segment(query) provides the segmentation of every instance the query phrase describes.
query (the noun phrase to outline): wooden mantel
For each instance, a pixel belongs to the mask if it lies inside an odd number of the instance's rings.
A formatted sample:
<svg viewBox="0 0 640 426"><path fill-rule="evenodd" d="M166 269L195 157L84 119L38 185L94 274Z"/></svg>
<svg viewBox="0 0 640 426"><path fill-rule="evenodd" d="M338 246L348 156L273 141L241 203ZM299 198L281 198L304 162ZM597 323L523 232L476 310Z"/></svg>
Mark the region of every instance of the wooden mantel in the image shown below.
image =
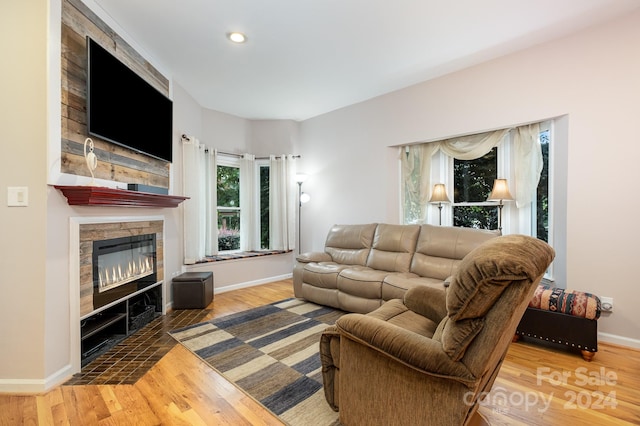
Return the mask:
<svg viewBox="0 0 640 426"><path fill-rule="evenodd" d="M66 198L69 205L92 206L99 206L108 207L110 206L129 207L174 208L189 197L140 192L114 188L91 186L70 186L54 185L55 188L61 191Z"/></svg>

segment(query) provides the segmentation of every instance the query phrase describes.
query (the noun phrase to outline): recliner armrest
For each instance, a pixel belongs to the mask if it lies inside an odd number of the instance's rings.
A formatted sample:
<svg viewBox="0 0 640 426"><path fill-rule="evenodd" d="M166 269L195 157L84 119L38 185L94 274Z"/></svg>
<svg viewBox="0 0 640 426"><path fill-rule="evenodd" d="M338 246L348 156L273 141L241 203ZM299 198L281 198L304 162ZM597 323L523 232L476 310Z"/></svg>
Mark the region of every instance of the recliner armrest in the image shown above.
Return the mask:
<svg viewBox="0 0 640 426"><path fill-rule="evenodd" d="M469 386L473 386L477 380L463 363L452 360L444 351L440 342L420 335L376 318L361 314L348 314L343 316L336 321L336 326L343 336L367 346L397 361L428 375L454 380Z"/></svg>
<svg viewBox="0 0 640 426"><path fill-rule="evenodd" d="M408 290L404 296L404 303L406 307L412 311L417 313L424 317L429 318L437 324L447 315L446 304L446 293L443 288L442 290L427 286L418 286Z"/></svg>
<svg viewBox="0 0 640 426"><path fill-rule="evenodd" d="M305 252L307 253L302 253L296 256L296 260L300 263L323 262L331 262L332 260L331 256L325 252Z"/></svg>

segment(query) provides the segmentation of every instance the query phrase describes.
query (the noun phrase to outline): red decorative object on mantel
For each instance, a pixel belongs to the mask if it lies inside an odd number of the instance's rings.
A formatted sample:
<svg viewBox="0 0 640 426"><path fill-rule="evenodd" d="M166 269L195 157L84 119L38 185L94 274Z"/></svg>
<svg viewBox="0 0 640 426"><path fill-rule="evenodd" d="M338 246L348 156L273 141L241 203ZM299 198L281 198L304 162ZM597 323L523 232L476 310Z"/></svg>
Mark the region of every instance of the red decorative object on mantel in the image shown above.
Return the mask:
<svg viewBox="0 0 640 426"><path fill-rule="evenodd" d="M107 207L111 206L130 207L174 208L189 197L140 192L114 188L90 186L69 186L53 185L56 189L60 190L67 199L69 205L92 206L100 206Z"/></svg>

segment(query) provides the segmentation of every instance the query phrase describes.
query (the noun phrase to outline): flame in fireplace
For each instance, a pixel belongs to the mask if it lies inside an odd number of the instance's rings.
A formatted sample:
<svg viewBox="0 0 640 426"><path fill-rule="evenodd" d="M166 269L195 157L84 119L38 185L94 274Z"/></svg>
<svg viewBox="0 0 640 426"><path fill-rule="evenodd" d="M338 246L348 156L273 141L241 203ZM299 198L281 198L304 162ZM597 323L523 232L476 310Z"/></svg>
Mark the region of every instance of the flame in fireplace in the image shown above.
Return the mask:
<svg viewBox="0 0 640 426"><path fill-rule="evenodd" d="M125 265L120 264L108 267L100 268L98 272L99 284L99 293L139 279L152 274L154 269L153 260L151 257L140 257L135 261L130 261Z"/></svg>

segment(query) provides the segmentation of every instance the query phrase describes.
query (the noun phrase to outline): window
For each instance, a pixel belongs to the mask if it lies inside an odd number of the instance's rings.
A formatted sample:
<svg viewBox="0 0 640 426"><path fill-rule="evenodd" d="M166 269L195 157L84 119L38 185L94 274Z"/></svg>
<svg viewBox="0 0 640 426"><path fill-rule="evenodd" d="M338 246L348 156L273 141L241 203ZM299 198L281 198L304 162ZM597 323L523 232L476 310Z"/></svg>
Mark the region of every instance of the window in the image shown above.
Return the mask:
<svg viewBox="0 0 640 426"><path fill-rule="evenodd" d="M549 242L549 190L549 162L551 134L549 126L541 127L539 139L541 146L543 161L543 168L541 174L536 196L534 212L532 234L545 242Z"/></svg>
<svg viewBox="0 0 640 426"><path fill-rule="evenodd" d="M486 201L492 189L494 180L497 178L498 162L497 148L493 148L490 152L480 158L472 160L453 160L454 199L453 204L453 225L465 227L485 229L496 229L498 225L498 213L496 204Z"/></svg>
<svg viewBox="0 0 640 426"><path fill-rule="evenodd" d="M454 197L452 206L453 210L453 226L460 226L487 229L498 229L498 208L495 202L486 202L491 191L494 179L501 177L507 177L510 189L514 196L513 187L514 177L509 164L509 136L501 146L495 148L484 156L474 160L461 160L453 159L453 175ZM541 148L543 160L543 166L534 201L529 205L512 212L513 225L509 228L509 233L520 233L534 236L549 243L550 229L550 196L549 192L550 182L550 148L552 140L551 122L542 122L540 126L539 141ZM503 211L503 220L505 220L506 211ZM511 203L504 205L511 207Z"/></svg>
<svg viewBox="0 0 640 426"><path fill-rule="evenodd" d="M218 224L218 251L238 250L240 246L240 185L239 181L240 177L240 170L238 166L222 165L217 165L217 202Z"/></svg>
<svg viewBox="0 0 640 426"><path fill-rule="evenodd" d="M515 200L502 203L502 226L504 234L521 234L534 236L552 245L556 250L556 258L547 274L547 278L558 281L561 287L566 281L566 227L568 116L562 116L551 120L520 126L514 129L491 132L420 144L401 146L402 152L407 154L400 157L401 193L401 212L404 223L437 223L441 212L443 225L448 225L489 229L498 229L499 208L496 202L486 202L492 189L494 178L506 178L512 196L519 196L522 202L518 207ZM452 203L445 203L442 210L438 211L438 205L425 203L436 183L444 183ZM453 159L458 155L463 156L467 148L479 148L477 152L485 152L491 146L495 147L481 158L465 161ZM518 181L527 194L517 194L516 172L519 172ZM537 157L534 142L539 144L542 162ZM485 145L473 145L477 139L479 143L490 142ZM428 173L428 179L423 178L422 173Z"/></svg>
<svg viewBox="0 0 640 426"><path fill-rule="evenodd" d="M240 190L240 162L233 158L224 158L217 167L217 193L218 233L218 252L240 250L241 219ZM269 167L268 160L256 162L259 173L257 185L259 186L258 198L259 214L259 237L261 249L269 249L270 244L269 237Z"/></svg>
<svg viewBox="0 0 640 426"><path fill-rule="evenodd" d="M270 169L268 165L259 165L259 169L260 201L259 205L260 213L260 247L263 249L270 249L269 232L270 231L269 224L269 216L270 212L269 207L269 189L270 181L269 179Z"/></svg>

